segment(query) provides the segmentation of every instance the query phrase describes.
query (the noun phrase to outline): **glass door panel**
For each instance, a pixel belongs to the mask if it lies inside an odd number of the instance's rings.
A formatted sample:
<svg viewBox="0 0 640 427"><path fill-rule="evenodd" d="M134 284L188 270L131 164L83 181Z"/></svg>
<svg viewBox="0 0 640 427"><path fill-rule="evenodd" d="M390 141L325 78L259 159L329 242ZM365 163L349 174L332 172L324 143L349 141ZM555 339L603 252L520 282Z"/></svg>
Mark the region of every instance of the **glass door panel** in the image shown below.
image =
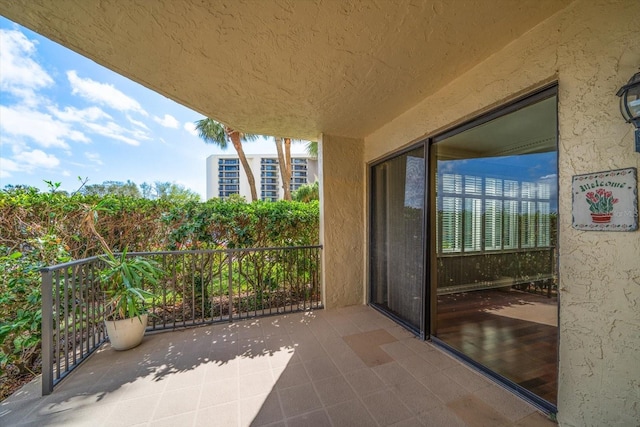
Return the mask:
<svg viewBox="0 0 640 427"><path fill-rule="evenodd" d="M436 158L435 180L436 184L436 270L437 283L432 291L437 299L437 313L432 330L439 340L481 365L551 403L555 405L557 386L557 347L558 327L557 262L556 257L558 216L557 179L557 116L556 99L554 95L477 126L437 141L432 147Z"/></svg>
<svg viewBox="0 0 640 427"><path fill-rule="evenodd" d="M380 163L372 167L370 271L371 283L371 303L399 318L417 333L421 333L424 302L424 259L424 239L425 161L424 146Z"/></svg>

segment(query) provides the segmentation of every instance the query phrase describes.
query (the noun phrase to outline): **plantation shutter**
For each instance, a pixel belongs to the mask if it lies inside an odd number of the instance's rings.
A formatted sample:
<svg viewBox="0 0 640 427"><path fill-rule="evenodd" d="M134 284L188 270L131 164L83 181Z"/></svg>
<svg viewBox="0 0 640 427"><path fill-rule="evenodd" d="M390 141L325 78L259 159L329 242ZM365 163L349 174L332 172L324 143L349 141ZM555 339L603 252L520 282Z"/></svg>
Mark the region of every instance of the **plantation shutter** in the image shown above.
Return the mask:
<svg viewBox="0 0 640 427"><path fill-rule="evenodd" d="M442 196L442 253L460 252L462 249L462 197ZM442 174L442 193L447 194L462 194L462 176L455 174Z"/></svg>

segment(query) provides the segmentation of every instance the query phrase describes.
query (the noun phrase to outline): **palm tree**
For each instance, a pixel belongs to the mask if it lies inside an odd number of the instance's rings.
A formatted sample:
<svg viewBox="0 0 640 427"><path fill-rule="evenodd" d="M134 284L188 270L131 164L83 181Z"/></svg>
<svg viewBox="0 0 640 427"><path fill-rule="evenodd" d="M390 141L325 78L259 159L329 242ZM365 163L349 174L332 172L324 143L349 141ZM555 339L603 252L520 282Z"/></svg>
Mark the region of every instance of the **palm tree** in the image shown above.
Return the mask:
<svg viewBox="0 0 640 427"><path fill-rule="evenodd" d="M284 200L291 200L290 184L291 174L291 169L290 148L288 151L288 158L285 158L285 155L283 151L282 141L282 137L274 137L278 158L280 173L282 180L282 187L284 191ZM290 145L290 139L289 141L289 147ZM285 141L287 140L285 137Z"/></svg>
<svg viewBox="0 0 640 427"><path fill-rule="evenodd" d="M255 140L258 136L256 135L243 133L221 123L209 118L205 118L195 122L196 129L200 138L209 143L216 145L222 149L226 149L228 141L230 141L237 153L248 180L250 188L252 201L258 200L255 179L248 162L242 147L242 141L248 141Z"/></svg>
<svg viewBox="0 0 640 427"><path fill-rule="evenodd" d="M302 142L302 140L294 139L287 137L274 137L277 151L284 192L284 200L292 200L292 195L290 189L292 171L291 146L292 141L295 142ZM318 152L318 144L314 141L308 141L306 147L308 154L313 158L317 158ZM282 147L282 142L284 142L284 151Z"/></svg>
<svg viewBox="0 0 640 427"><path fill-rule="evenodd" d="M309 155L313 158L316 159L318 158L318 142L316 141L309 141L306 145L306 150Z"/></svg>

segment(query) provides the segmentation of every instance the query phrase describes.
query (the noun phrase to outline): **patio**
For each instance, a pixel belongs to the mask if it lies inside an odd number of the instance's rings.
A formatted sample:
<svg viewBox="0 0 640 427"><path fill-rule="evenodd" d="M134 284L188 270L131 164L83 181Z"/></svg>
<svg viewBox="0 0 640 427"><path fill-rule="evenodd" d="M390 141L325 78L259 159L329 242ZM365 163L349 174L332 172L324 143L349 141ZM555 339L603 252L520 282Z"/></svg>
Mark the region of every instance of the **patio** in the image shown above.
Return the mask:
<svg viewBox="0 0 640 427"><path fill-rule="evenodd" d="M48 396L40 397L40 383L33 383L0 404L0 425L131 426L151 425L156 426L388 426L551 426L555 425L533 407L476 373L430 344L421 341L387 318L365 305L347 308L298 313L147 335L140 347L124 352L115 352L107 343L79 367Z"/></svg>

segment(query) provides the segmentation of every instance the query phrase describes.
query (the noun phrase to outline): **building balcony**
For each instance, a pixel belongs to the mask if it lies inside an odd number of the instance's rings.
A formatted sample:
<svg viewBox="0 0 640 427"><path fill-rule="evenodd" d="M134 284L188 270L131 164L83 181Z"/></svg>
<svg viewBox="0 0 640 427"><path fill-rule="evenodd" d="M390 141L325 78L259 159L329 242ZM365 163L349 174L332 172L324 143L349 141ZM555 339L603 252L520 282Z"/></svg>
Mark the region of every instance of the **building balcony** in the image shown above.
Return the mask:
<svg viewBox="0 0 640 427"><path fill-rule="evenodd" d="M0 404L0 425L25 425L131 426L138 425L241 426L389 426L471 426L490 425L513 426L555 426L533 407L483 377L429 343L421 341L386 317L366 306L353 306L344 309L306 311L147 335L140 346L125 352L114 351L107 342L64 380L51 395L40 397L40 384L32 383Z"/></svg>

